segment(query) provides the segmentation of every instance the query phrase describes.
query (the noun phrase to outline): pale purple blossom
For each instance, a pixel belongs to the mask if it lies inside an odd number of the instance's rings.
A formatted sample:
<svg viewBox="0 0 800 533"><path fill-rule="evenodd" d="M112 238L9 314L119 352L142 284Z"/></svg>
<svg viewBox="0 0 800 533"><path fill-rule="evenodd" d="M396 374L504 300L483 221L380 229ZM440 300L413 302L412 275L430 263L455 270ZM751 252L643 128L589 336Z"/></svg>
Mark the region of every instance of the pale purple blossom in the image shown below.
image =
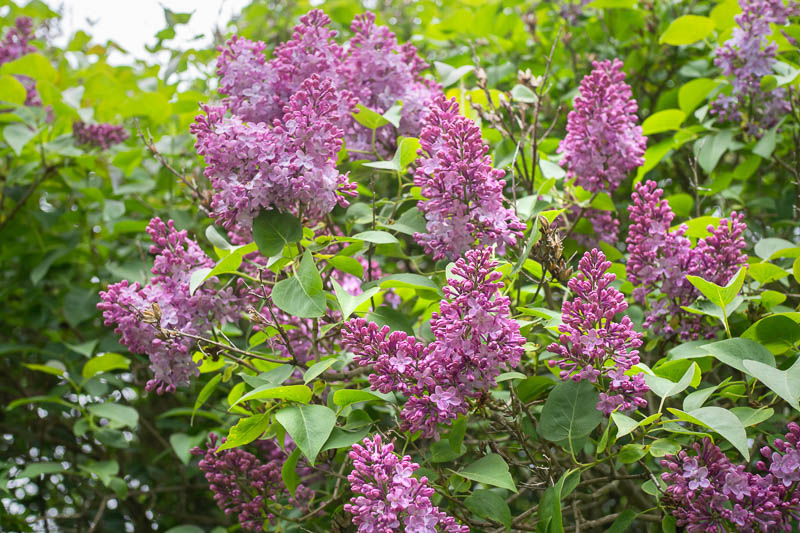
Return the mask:
<svg viewBox="0 0 800 533"><path fill-rule="evenodd" d="M114 145L121 143L128 139L129 135L123 126L116 126L104 123L100 124L90 124L80 121L73 122L73 136L77 145L84 145L103 149L107 149Z"/></svg>

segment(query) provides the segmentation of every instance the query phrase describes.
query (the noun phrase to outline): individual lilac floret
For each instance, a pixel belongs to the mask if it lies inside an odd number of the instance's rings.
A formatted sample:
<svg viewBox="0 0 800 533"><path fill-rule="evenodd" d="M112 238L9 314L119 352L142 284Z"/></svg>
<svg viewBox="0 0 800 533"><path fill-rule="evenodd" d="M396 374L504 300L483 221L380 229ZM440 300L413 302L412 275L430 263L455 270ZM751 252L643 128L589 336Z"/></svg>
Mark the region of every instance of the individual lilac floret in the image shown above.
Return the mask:
<svg viewBox="0 0 800 533"><path fill-rule="evenodd" d="M746 228L742 214L732 213L730 219L721 219L718 227L708 226L709 236L699 240L694 250L685 234L688 228L685 224L671 230L674 214L667 201L662 198L663 192L652 180L635 186L629 211L631 223L626 241L630 255L626 268L628 280L635 286L633 296L637 302L647 307L644 326L657 334L671 335L676 334L683 340L696 340L701 336L712 337L717 330L716 326L708 326L701 316L688 314L681 308L694 302L700 294L686 278L687 274L699 276L720 285L726 285L748 258L743 252L746 243L742 235Z"/></svg>
<svg viewBox="0 0 800 533"><path fill-rule="evenodd" d="M77 121L73 123L73 133L76 145L84 145L103 149L107 149L114 145L121 143L128 139L129 135L123 126L115 126L111 124L88 124L81 121Z"/></svg>
<svg viewBox="0 0 800 533"><path fill-rule="evenodd" d="M102 311L106 326L116 325L115 332L121 336L121 341L131 352L148 354L154 378L147 383L147 391L155 390L159 393L172 392L179 386L188 386L191 377L199 374L197 365L192 359L191 349L195 344L194 340L175 334L165 334L161 330L171 330L195 336L209 331L214 323L231 321L237 318L238 299L227 290L218 291L210 287L216 280L212 279L191 294L189 288L191 273L198 269L213 267L214 263L193 240L189 239L186 231L177 231L172 220L166 225L158 218L153 218L148 226L147 231L153 242L150 252L156 255L151 278L143 288L138 282L131 284L125 280L109 286L107 291L100 291L102 301L96 306Z"/></svg>
<svg viewBox="0 0 800 533"><path fill-rule="evenodd" d="M668 456L660 462L668 471L661 476L667 486L661 499L661 505L677 518L677 526L683 526L688 533L736 531L746 533L765 531L792 531L792 527L800 517L800 494L795 483L784 484L782 478L770 473L764 476L747 472L744 465L735 465L710 439L705 438L702 443L694 443L693 447L696 454L691 456L684 449L676 456ZM794 437L795 448L800 431L796 424L790 424L790 435ZM773 456L773 466L784 457L776 452ZM767 446L762 452L768 459L770 450ZM781 440L776 440L776 447L780 448ZM758 465L766 470L766 465L762 462Z"/></svg>
<svg viewBox="0 0 800 533"><path fill-rule="evenodd" d="M506 246L513 246L525 228L512 209L503 207L504 171L492 168L487 145L481 140L481 130L472 120L461 115L455 98L448 100L442 95L437 98L425 120L420 140L421 144L414 181L421 189L421 193L426 199L418 204L427 221L427 233L415 233L415 239L436 260L444 258L455 259L479 242L481 246L496 245L499 253L504 254Z"/></svg>
<svg viewBox="0 0 800 533"><path fill-rule="evenodd" d="M579 263L579 272L567 283L575 298L563 302L559 342L553 343L546 349L560 358L552 361L551 365L559 364L561 378L576 381L588 380L593 383L599 383L603 389L596 407L607 415L615 410L630 411L647 405L644 395L648 388L641 373L631 377L624 373L640 362L638 348L642 345L641 334L635 331L629 316L623 316L618 323L613 320L616 314L624 312L628 307L623 294L610 285L616 278L614 274L607 272L611 265L600 250L594 249L585 253Z"/></svg>
<svg viewBox="0 0 800 533"><path fill-rule="evenodd" d="M743 122L746 129L752 135L761 136L765 130L775 125L791 109L788 92L783 86L768 91L762 90L761 81L764 76L773 74L773 67L776 62L777 44L766 39L772 33L771 24L782 26L786 24L790 17L800 14L800 5L793 0L787 4L782 0L738 0L742 11L735 19L737 25L733 30L733 36L716 50L715 64L720 67L724 75L732 77L732 90L730 95L722 94L713 102L712 111L724 121Z"/></svg>
<svg viewBox="0 0 800 533"><path fill-rule="evenodd" d="M770 463L768 468L764 461L759 461L758 466L760 470L767 470L781 483L787 488L793 485L797 488L800 481L800 425L794 422L790 422L787 427L790 431L785 436L785 440L779 438L774 440L773 445L777 451L773 451L768 447L764 447L760 450L762 454ZM799 492L796 496L800 496Z"/></svg>
<svg viewBox="0 0 800 533"><path fill-rule="evenodd" d="M228 449L217 452L219 446L225 442L225 437L220 442L216 434L211 433L205 450L196 446L190 451L193 455L202 456L197 466L204 472L217 505L228 515L235 515L242 528L247 531L262 532L265 520L274 521L276 514L269 508L272 503L287 502L291 505L305 508L313 493L303 483L297 486L294 497L290 497L282 479L281 470L288 454L280 447L275 439L257 440L251 445L257 451L258 456L239 448ZM301 475L309 473L311 469L300 467Z"/></svg>
<svg viewBox="0 0 800 533"><path fill-rule="evenodd" d="M382 444L380 434L373 439L365 438L363 444L355 443L349 454L355 467L348 477L354 495L348 504L344 504L344 510L353 515L353 523L359 533L392 533L396 532L415 533L469 533L469 527L457 523L454 518L439 510L430 500L435 491L427 485L427 477L414 478L413 474L420 466L412 461L410 456L399 457L394 451L394 443Z"/></svg>
<svg viewBox="0 0 800 533"><path fill-rule="evenodd" d="M223 107L205 107L207 115L198 116L192 130L198 137L196 145L198 153L205 156L207 167L205 172L216 192L212 200L213 215L229 230L235 226L250 228L254 217L263 209L290 211L316 221L338 205L349 205L342 195L355 195L355 184L349 183L347 175L340 174L336 167L337 155L342 146L342 130L337 126L340 101L330 81L312 75L291 98L280 121L276 120L271 127L263 123L249 124L236 117L225 118Z"/></svg>
<svg viewBox="0 0 800 533"><path fill-rule="evenodd" d="M631 88L624 81L625 77L620 59L593 62L594 70L580 82L580 95L575 99L574 108L568 115L566 136L557 151L566 155L560 162L567 168L567 176L575 179L575 184L591 192L605 191L614 192L630 171L643 164L646 141L641 126L637 125L637 101L632 99Z"/></svg>
<svg viewBox="0 0 800 533"><path fill-rule="evenodd" d="M509 299L499 295L503 284L499 281L501 274L493 270L498 264L491 259L491 249L467 251L466 257L457 260L444 291L449 299L440 301L440 312L433 315L431 326L435 340L427 346L404 333L358 318L346 322L342 334L343 344L356 355L355 362L361 366L374 365L369 378L372 388L384 392L397 391L409 398L401 413L403 430L421 431L424 438L438 438L437 423L451 423L460 414L467 412L470 399L478 398L496 384L495 379L506 366L516 367L523 352L524 339L519 333L519 324L510 317Z"/></svg>
<svg viewBox="0 0 800 533"><path fill-rule="evenodd" d="M18 59L23 56L36 51L36 48L29 42L34 39L33 30L33 21L28 17L17 17L13 26L8 30L0 43L0 65ZM30 77L22 75L15 75L15 78L26 88L26 96L25 105L30 106L39 106L42 104L41 99L36 88L36 80Z"/></svg>

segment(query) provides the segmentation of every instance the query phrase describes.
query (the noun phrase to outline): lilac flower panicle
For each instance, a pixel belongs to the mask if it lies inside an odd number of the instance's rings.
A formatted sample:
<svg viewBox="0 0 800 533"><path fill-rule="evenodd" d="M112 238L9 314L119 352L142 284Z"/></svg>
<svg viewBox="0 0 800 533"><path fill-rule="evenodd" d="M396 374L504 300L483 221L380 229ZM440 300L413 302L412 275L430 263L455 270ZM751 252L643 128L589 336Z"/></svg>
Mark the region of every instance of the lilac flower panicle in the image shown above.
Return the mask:
<svg viewBox="0 0 800 533"><path fill-rule="evenodd" d="M717 227L708 225L709 236L698 240L697 245L692 249L690 240L684 236L688 228L685 224L671 229L674 213L655 182L649 181L635 186L629 211L631 223L626 241L630 256L626 268L628 280L635 286L633 294L635 300L647 307L644 326L657 334L670 335L676 334L683 340L695 340L701 337L712 337L717 329L707 325L700 315L689 315L682 308L697 299L699 293L686 278L687 274L699 276L720 285L726 285L748 258L743 251L746 245L743 235L746 226L743 221L743 214L732 213L730 217L721 219Z"/></svg>
<svg viewBox="0 0 800 533"><path fill-rule="evenodd" d="M346 322L342 334L343 344L355 354L355 362L361 366L373 365L373 371L369 376L371 387L382 392L397 391L409 398L401 411L402 428L412 432L421 431L423 436L438 438L437 423L450 423L469 408L468 400L478 398L496 384L495 379L506 366L514 367L519 363L523 350L524 339L519 333L519 324L510 317L509 298L500 296L501 274L493 270L498 264L491 259L491 249L468 250L465 258L458 259L452 271L453 276L443 290L448 299L440 301L440 312L433 315L431 327L435 340L427 346L404 333L358 318Z"/></svg>
<svg viewBox="0 0 800 533"><path fill-rule="evenodd" d="M0 42L0 65L10 62L30 53L36 52L37 48L30 43L34 39L33 30L33 22L31 18L27 17L17 17L13 26L8 29ZM20 75L13 76L21 83L26 90L26 95L25 106L39 106L43 104L36 88L36 80L28 76Z"/></svg>
<svg viewBox="0 0 800 533"><path fill-rule="evenodd" d="M611 192L615 191L629 172L644 163L646 139L642 134L642 128L637 123L637 102L632 97L631 88L624 81L625 77L620 59L593 62L594 70L580 82L580 95L575 99L574 108L568 115L566 136L559 146L558 152L566 154L560 163L567 168L567 177L575 179L575 184L591 192L605 191Z"/></svg>
<svg viewBox="0 0 800 533"><path fill-rule="evenodd" d="M744 465L736 465L708 438L693 444L694 456L683 450L674 456L666 456L660 463L668 470L661 476L667 486L661 499L662 506L677 518L677 524L690 533L735 531L746 533L765 531L790 531L800 518L800 493L797 482L800 478L800 462L798 458L798 441L800 437L800 426L790 422L786 441L777 438L774 443L777 453L765 446L761 451L770 464L760 461L757 466L768 474L762 475L747 472Z"/></svg>
<svg viewBox="0 0 800 533"><path fill-rule="evenodd" d="M123 126L115 126L111 124L88 124L81 121L77 121L73 123L73 133L76 145L83 145L95 147L103 149L107 149L114 145L121 143L128 139L129 135Z"/></svg>
<svg viewBox="0 0 800 533"><path fill-rule="evenodd" d="M287 454L274 439L255 441L251 446L258 455L249 452L241 448L234 448L217 451L226 439L219 440L216 434L211 433L205 450L195 446L191 451L192 455L201 456L198 466L204 473L217 504L226 514L235 515L242 528L247 531L261 532L265 521L274 521L275 516L270 510L270 504L287 500L290 505L305 508L314 492L301 483L296 488L294 498L290 496L282 480L281 469L287 458ZM301 466L297 469L302 478L310 472L310 468Z"/></svg>
<svg viewBox="0 0 800 533"><path fill-rule="evenodd" d="M732 78L730 95L720 94L712 104L711 111L724 121L739 122L745 121L746 130L753 135L760 136L779 121L783 115L791 111L786 87L778 87L766 92L761 87L761 80L772 73L776 62L777 44L767 39L772 32L771 24L782 26L788 23L790 17L800 15L800 4L792 0L738 0L742 12L735 17L736 25L731 38L716 50L714 63L721 69L723 74Z"/></svg>
<svg viewBox="0 0 800 533"><path fill-rule="evenodd" d="M610 285L615 279L615 275L607 272L611 265L600 250L594 249L585 253L579 263L579 272L568 281L568 286L574 295L574 299L565 301L562 307L562 322L559 341L552 344L546 349L559 357L550 363L559 365L561 378L576 381L588 380L595 383L602 377L608 380L601 393L596 407L607 415L615 410L630 411L647 405L644 395L648 388L641 373L631 377L624 373L640 362L638 348L642 345L641 334L635 331L629 316L623 316L618 323L613 320L616 314L624 312L628 307L623 294Z"/></svg>
<svg viewBox="0 0 800 533"><path fill-rule="evenodd" d="M437 98L425 119L420 141L421 145L414 181L421 189L421 194L428 199L418 203L427 221L427 232L414 234L415 239L436 260L444 258L455 259L479 242L481 246L496 245L500 254L504 253L505 247L514 245L525 228L512 209L503 208L503 179L504 171L492 168L487 146L482 142L480 128L470 119L460 115L455 99L448 100L442 95Z"/></svg>
<svg viewBox="0 0 800 533"><path fill-rule="evenodd" d="M354 195L356 185L349 182L346 174L340 174L336 167L337 155L342 146L342 130L337 126L340 101L330 81L314 75L307 79L292 97L281 118L269 126L264 123L249 124L236 117L224 117L224 108L206 106L206 115L199 115L191 131L197 135L197 152L205 157L207 166L205 173L215 190L212 202L213 213L228 230L237 225L248 229L261 209L275 209L302 214L312 220L317 220L332 210L337 204L348 205L344 197Z"/></svg>
<svg viewBox="0 0 800 533"><path fill-rule="evenodd" d="M353 515L353 522L359 533L392 533L396 532L415 533L469 533L469 527L459 524L451 517L432 504L430 498L435 491L428 486L426 477L416 478L412 475L420 466L412 461L410 456L399 457L394 451L393 443L383 444L380 434L372 439L366 437L362 444L354 444L349 454L355 468L347 477L354 495L344 507L344 511Z"/></svg>
<svg viewBox="0 0 800 533"><path fill-rule="evenodd" d="M200 268L210 268L215 264L193 240L189 239L186 231L177 231L172 220L165 224L158 218L153 218L148 226L147 231L153 242L150 252L156 256L152 270L153 275L145 286L124 280L108 287L107 291L100 291L101 301L97 306L103 313L106 326L116 325L115 332L121 336L121 341L131 352L148 354L154 377L147 385L147 390L155 390L159 393L172 392L179 386L188 386L191 377L199 374L197 365L192 359L193 339L176 335L162 335L160 329L176 331L192 335L204 333L210 329L212 323L233 321L239 317L238 300L230 290L218 291L210 287L216 279L210 280L191 295L189 289L191 273Z"/></svg>

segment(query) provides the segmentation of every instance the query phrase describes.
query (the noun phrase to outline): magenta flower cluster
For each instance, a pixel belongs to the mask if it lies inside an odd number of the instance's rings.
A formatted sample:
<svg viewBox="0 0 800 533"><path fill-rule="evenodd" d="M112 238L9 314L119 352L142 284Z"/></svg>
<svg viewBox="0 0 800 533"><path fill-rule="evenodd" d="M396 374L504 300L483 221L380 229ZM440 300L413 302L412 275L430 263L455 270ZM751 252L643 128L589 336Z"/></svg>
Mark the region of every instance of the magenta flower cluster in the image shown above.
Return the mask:
<svg viewBox="0 0 800 533"><path fill-rule="evenodd" d="M238 319L238 299L229 289L219 290L211 288L216 279L210 280L191 295L189 285L192 272L198 269L213 267L214 263L186 232L176 230L172 220L165 224L158 218L153 218L146 229L153 242L150 252L156 256L150 280L142 288L137 281L131 284L126 280L110 285L106 291L100 291L101 301L96 307L102 311L106 326L116 325L115 332L121 336L121 341L132 353L148 354L154 377L147 384L147 391L155 390L159 393L174 392L177 386L187 386L191 377L199 374L197 364L193 361L191 349L195 343L191 338L165 332L174 331L195 336L210 331L212 323L231 321Z"/></svg>
<svg viewBox="0 0 800 533"><path fill-rule="evenodd" d="M465 257L457 260L444 291L448 299L440 301L440 312L433 315L431 327L435 340L426 346L405 333L358 318L346 322L342 335L343 344L356 355L355 362L361 366L374 365L369 380L373 389L386 393L396 390L408 398L401 413L402 428L412 432L421 431L424 438L438 438L437 423L450 423L469 408L468 400L477 398L486 393L504 367L517 365L523 352L524 339L519 333L519 324L510 317L509 298L499 295L503 285L499 280L502 274L493 270L498 264L491 259L491 249L468 250Z"/></svg>
<svg viewBox="0 0 800 533"><path fill-rule="evenodd" d="M712 337L717 328L708 326L700 315L690 315L680 308L694 302L700 294L686 278L687 274L699 276L720 285L726 285L748 258L743 252L746 245L743 236L745 226L742 214L732 213L729 219L721 219L718 227L708 226L711 235L700 239L694 249L685 234L688 228L685 224L672 229L671 225L675 215L666 200L662 199L663 191L652 181L636 184L629 210L631 223L626 241L630 257L626 266L628 279L635 287L633 294L636 301L648 306L643 327L652 329L656 334L677 335L683 340L696 340L701 336Z"/></svg>
<svg viewBox="0 0 800 533"><path fill-rule="evenodd" d="M427 199L417 204L427 220L427 232L414 234L415 239L434 260L445 258L453 260L475 245L476 240L483 246L496 245L499 253L504 253L506 246L513 246L526 226L519 221L513 209L503 208L504 171L492 167L487 145L482 142L480 128L470 119L460 114L458 104L454 98L449 100L441 95L435 99L425 119L420 139L421 145L414 181L421 189L421 194Z"/></svg>
<svg viewBox="0 0 800 533"><path fill-rule="evenodd" d="M352 38L342 46L335 41L336 33L328 27L331 21L321 10L312 10L301 18L290 40L277 47L272 60L266 61L264 54L265 44L235 37L222 48L217 67L220 78L219 92L226 96L225 105L245 122L270 124L283 116L284 108L306 79L315 74L330 81L341 99L337 124L343 131L347 149L374 155L373 148L382 155L393 154L397 135L418 136L423 112L434 94L440 91L437 85L423 78L421 72L427 67L411 44L399 45L395 36L388 28L376 25L374 13L365 13L357 16L351 24ZM370 130L356 122L351 115L350 101L357 102L379 113L383 113L401 100L403 107L402 119L397 132L390 126L378 129L374 148Z"/></svg>
<svg viewBox="0 0 800 533"><path fill-rule="evenodd" d="M275 439L257 440L252 445L258 452L258 456L241 448L228 449L217 452L220 445L226 441L225 437L218 443L218 435L211 433L205 450L195 446L191 451L192 455L201 456L198 466L204 473L217 506L229 515L235 515L243 530L261 532L265 521L273 521L275 516L270 510L270 504L288 500L289 505L304 507L311 498L314 492L301 483L296 487L294 498L290 496L282 480L281 469L288 456ZM310 469L298 468L307 474Z"/></svg>
<svg viewBox="0 0 800 533"><path fill-rule="evenodd" d="M337 155L342 146L342 131L338 126L341 101L329 80L313 75L306 79L291 97L280 120L276 118L271 127L264 123L247 123L237 116L225 117L224 107L205 106L207 115L198 117L191 130L198 138L196 145L198 153L205 156L207 167L205 172L216 192L212 200L213 215L229 230L237 225L243 229L250 229L253 219L261 209L288 211L316 220L328 213L338 204L346 206L347 202L342 195L355 195L355 185L336 169Z"/></svg>
<svg viewBox="0 0 800 533"><path fill-rule="evenodd" d="M558 152L566 154L560 163L567 168L567 177L575 179L575 184L591 192L605 191L614 192L630 171L643 164L646 141L641 126L637 125L637 101L632 98L631 87L624 82L625 77L620 60L609 61L593 62L594 70L580 82L580 95L575 99L573 111L569 113L567 123L567 135L559 145Z"/></svg>
<svg viewBox="0 0 800 533"><path fill-rule="evenodd" d="M393 533L397 532L414 533L469 533L469 527L459 524L451 517L432 504L430 497L436 492L427 485L427 477L413 478L414 473L420 466L412 461L410 456L399 457L394 451L393 443L383 444L380 434L373 439L365 438L362 444L354 444L349 454L355 467L348 477L354 495L344 507L345 511L353 515L353 523L359 533Z"/></svg>
<svg viewBox="0 0 800 533"><path fill-rule="evenodd" d="M33 21L28 17L16 17L14 26L10 27L0 42L0 65L16 60L23 56L36 51L36 49L30 42L33 38ZM41 99L36 88L36 80L30 77L22 75L16 75L15 78L23 85L26 90L26 96L25 105L30 106L39 106L42 104Z"/></svg>
<svg viewBox="0 0 800 533"><path fill-rule="evenodd" d="M792 0L787 3L782 0L738 0L742 11L735 19L737 25L733 30L733 36L716 50L715 64L720 67L724 75L732 77L732 89L730 94L720 94L713 103L712 110L722 121L745 122L746 130L751 134L759 136L767 129L775 125L791 109L786 88L779 87L766 91L761 88L761 80L772 73L776 62L777 44L766 39L772 33L771 24L781 26L786 24L790 17L800 14L800 4Z"/></svg>
<svg viewBox="0 0 800 533"><path fill-rule="evenodd" d="M73 136L77 145L84 145L103 149L107 149L114 145L121 143L128 139L129 135L123 126L115 126L111 124L88 124L81 121L77 121L73 123Z"/></svg>
<svg viewBox="0 0 800 533"><path fill-rule="evenodd" d="M789 423L786 440L776 439L774 445L776 452L766 446L760 450L769 463L759 461L758 466L765 474L748 473L743 465L734 464L709 438L693 445L696 455L690 455L684 449L676 456L668 456L660 462L668 471L661 475L667 485L660 503L677 518L677 525L684 526L689 533L736 531L746 533L765 531L792 531L800 518L800 491L797 486L800 479L800 454L798 447L800 428L796 423Z"/></svg>
<svg viewBox="0 0 800 533"><path fill-rule="evenodd" d="M574 296L562 304L562 324L559 328L559 341L552 344L546 349L560 358L549 361L551 366L559 365L561 379L577 381L587 380L600 385L602 389L596 408L607 415L616 410L629 411L648 405L644 395L648 388L641 373L630 377L625 373L640 362L638 348L642 345L641 334L635 331L629 316L623 316L618 323L614 319L616 315L625 311L628 307L623 294L610 284L616 279L614 274L606 272L612 265L601 251L595 249L586 252L579 262L579 272L567 283Z"/></svg>

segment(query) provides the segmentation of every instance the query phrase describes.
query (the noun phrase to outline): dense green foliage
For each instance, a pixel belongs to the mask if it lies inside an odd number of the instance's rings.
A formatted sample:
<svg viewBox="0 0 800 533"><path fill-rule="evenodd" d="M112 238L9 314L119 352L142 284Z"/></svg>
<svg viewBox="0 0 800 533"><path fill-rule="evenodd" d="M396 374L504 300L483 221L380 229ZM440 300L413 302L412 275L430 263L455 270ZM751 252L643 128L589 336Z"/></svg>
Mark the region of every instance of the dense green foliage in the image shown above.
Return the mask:
<svg viewBox="0 0 800 533"><path fill-rule="evenodd" d="M351 496L344 478L353 468L346 451L365 435L382 432L419 463L437 493L433 501L474 531L675 531L675 520L661 506L660 459L708 435L739 463L755 465L759 450L799 417L800 383L800 155L798 21L773 31L780 65L760 82L763 90L786 88L793 108L776 126L759 131L714 119L709 108L717 93L730 93L730 80L714 65L714 51L733 35L737 1L595 0L566 20L561 3L531 0L382 2L330 1L320 5L343 35L354 16L368 8L431 66L428 72L481 128L495 167L506 170L505 199L527 226L522 240L498 259L512 313L526 341L522 362L452 425L440 425L441 440L422 439L396 427L397 397L370 393L366 373L355 372L342 345L321 357L323 367L296 364L281 379L262 376L280 366L258 358L273 355L248 316L223 328L214 349L196 355L205 361L192 385L163 396L144 391L151 374L146 355L129 353L97 311L98 292L121 279L146 282L152 263L145 227L156 215L189 232L221 267L215 274L233 284L244 251L228 245L206 215L211 189L189 130L203 103L216 101L215 50L233 33L266 43L268 53L287 38L309 2L253 1L234 21L220 21L211 47L196 50L174 40L174 28L192 15L165 10L165 27L152 42L153 59L112 67L104 58L115 43L98 43L83 31L69 37L66 49L52 47L48 35L59 27L59 14L37 1L0 9L3 32L20 16L32 17L37 29L36 52L0 66L0 519L1 531L171 531L175 533L239 531L237 520L218 509L191 448L203 444L211 430L225 437L236 423L263 424L252 438L290 434L305 457L322 468L308 516L287 504L267 531L356 531L343 507ZM346 252L325 252L326 242L307 227L293 234L285 221L263 221L254 242L280 280L271 293L276 306L292 315L319 318L318 305L371 319L431 341L430 318L437 309L450 267L447 260L434 262L412 238L426 223L414 207L421 197L413 179L415 142L409 141L391 163L365 163L343 154L339 165L360 188L351 206L332 211ZM688 342L642 328L645 310L632 299L633 284L626 280L628 210L635 182L656 180L694 243L734 210L745 215L748 265L727 289L692 277L701 294L692 311L717 328L714 339ZM612 212L621 222L620 243L601 245L631 306L626 313L643 336L641 372L648 372L648 407L609 418L594 410L598 391L587 383L561 382L546 347L557 338L562 302L572 297L565 284L585 249L577 241L594 233L582 212L589 207ZM558 163L557 149L581 79L592 70L592 60L621 58L647 140L646 162L611 194L592 194L573 185ZM377 259L384 273L405 275L366 286L361 298L314 284L335 270L361 273L353 253ZM75 121L122 124L131 136L107 150L76 145L71 129ZM546 244L547 226L570 205L582 215L554 232L555 245ZM19 74L35 79L42 105L27 105ZM398 308L380 304L389 288L400 298ZM292 464L282 477L290 485L295 475ZM320 337L342 326L324 323ZM241 397L258 387L271 393Z"/></svg>

